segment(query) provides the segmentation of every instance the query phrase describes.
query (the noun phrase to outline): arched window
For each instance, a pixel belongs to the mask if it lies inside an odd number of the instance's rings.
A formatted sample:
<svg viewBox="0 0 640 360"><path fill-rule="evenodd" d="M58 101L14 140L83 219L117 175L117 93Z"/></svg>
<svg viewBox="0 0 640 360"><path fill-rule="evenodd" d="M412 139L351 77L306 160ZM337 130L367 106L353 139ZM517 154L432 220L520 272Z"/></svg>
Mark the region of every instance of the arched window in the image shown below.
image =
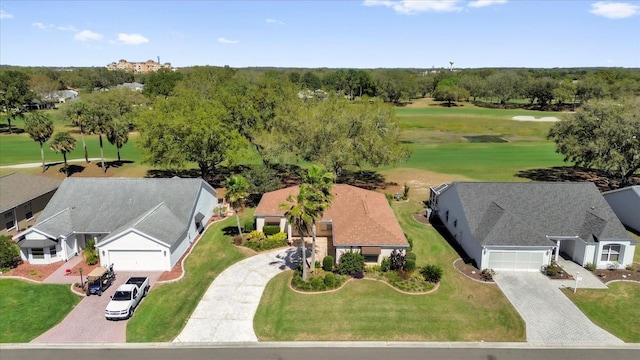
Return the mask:
<svg viewBox="0 0 640 360"><path fill-rule="evenodd" d="M621 245L617 244L610 244L608 245L604 245L603 248L601 256L601 261L616 262L618 262L620 258Z"/></svg>

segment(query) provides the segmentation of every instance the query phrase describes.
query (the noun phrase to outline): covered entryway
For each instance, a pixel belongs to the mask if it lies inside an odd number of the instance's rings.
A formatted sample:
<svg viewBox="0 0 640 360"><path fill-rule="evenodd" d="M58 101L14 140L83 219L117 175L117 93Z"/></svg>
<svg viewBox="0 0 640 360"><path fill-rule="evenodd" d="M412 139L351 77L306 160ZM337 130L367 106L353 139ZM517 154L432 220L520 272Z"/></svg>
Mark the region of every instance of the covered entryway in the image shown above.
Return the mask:
<svg viewBox="0 0 640 360"><path fill-rule="evenodd" d="M107 257L109 264L113 264L116 271L164 271L166 267L165 265L166 261L161 250L108 250Z"/></svg>
<svg viewBox="0 0 640 360"><path fill-rule="evenodd" d="M546 265L544 261L545 251L515 251L493 250L489 250L489 261L487 267L496 271L525 271L532 272L539 271L543 265Z"/></svg>

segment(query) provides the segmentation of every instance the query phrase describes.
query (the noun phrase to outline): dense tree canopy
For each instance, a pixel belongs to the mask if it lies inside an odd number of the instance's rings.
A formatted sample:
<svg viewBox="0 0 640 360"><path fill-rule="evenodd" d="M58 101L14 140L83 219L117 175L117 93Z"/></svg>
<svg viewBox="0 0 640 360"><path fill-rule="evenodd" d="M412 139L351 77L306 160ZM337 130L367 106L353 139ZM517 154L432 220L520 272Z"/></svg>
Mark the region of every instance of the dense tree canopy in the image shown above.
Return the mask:
<svg viewBox="0 0 640 360"><path fill-rule="evenodd" d="M566 161L570 161L583 166L592 167L604 170L620 178L623 183L628 183L632 175L640 169L640 98L628 98L621 101L603 100L599 101L595 100L589 101L566 119L555 124L550 130L549 137L556 142L556 151L564 155Z"/></svg>
<svg viewBox="0 0 640 360"><path fill-rule="evenodd" d="M9 128L9 132L11 132L11 121L17 117L21 117L28 110L27 105L30 101L34 99L36 95L29 87L29 78L27 74L20 71L7 70L0 72L0 110L3 112L7 119Z"/></svg>

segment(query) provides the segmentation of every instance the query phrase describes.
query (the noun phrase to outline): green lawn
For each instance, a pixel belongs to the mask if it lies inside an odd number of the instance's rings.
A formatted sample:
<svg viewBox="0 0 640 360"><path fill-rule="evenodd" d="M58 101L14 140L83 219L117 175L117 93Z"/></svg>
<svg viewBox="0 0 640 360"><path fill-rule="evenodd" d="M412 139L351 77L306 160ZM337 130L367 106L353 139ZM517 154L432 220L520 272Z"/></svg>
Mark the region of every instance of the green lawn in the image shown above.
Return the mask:
<svg viewBox="0 0 640 360"><path fill-rule="evenodd" d="M28 342L45 332L62 320L73 308L80 301L80 297L71 292L68 285L39 284L13 279L1 279L0 284L0 343L19 343Z"/></svg>
<svg viewBox="0 0 640 360"><path fill-rule="evenodd" d="M406 234L413 239L415 252L418 258L418 265L433 263L440 265L444 272L440 287L435 293L424 295L403 295L383 284L366 280L352 281L338 292L312 295L295 293L287 287L291 272L280 274L268 284L254 320L254 327L259 338L264 341L337 340L442 341L525 341L525 325L515 310L496 286L474 282L461 275L453 267L451 262L459 256L433 228L415 222L410 216L421 208L416 202L394 204L394 209Z"/></svg>
<svg viewBox="0 0 640 360"><path fill-rule="evenodd" d="M234 216L222 222L212 225L205 233L185 262L185 277L177 282L157 286L153 288L134 316L127 325L127 342L163 342L170 341L177 336L184 326L212 281L225 269L232 264L242 259L246 256L241 250L231 244L231 238L223 234L222 229L235 226L236 221ZM243 222L253 217L253 210L248 208L243 215Z"/></svg>
<svg viewBox="0 0 640 360"><path fill-rule="evenodd" d="M640 308L638 301L640 298L640 284L636 283L628 283L619 282L609 284L607 289L579 289L575 295L570 289L563 289L563 291L594 323L618 337L626 342L635 343L640 343Z"/></svg>
<svg viewBox="0 0 640 360"><path fill-rule="evenodd" d="M14 135L4 134L0 136L0 166L27 163L32 163L41 162L40 146L26 134ZM140 164L142 160L142 154L136 145L137 139L137 135L131 134L128 143L124 145L121 151L122 160L129 160L134 162ZM100 152L99 141L97 136L94 135L90 136L85 136L88 152L90 158L100 158ZM67 160L84 158L84 155L80 135L73 134L77 141L75 150L67 155ZM44 144L45 162L59 162L63 161L62 155L51 150L48 143ZM103 135L104 151L105 159L113 160L117 159L117 152L115 146L110 144Z"/></svg>

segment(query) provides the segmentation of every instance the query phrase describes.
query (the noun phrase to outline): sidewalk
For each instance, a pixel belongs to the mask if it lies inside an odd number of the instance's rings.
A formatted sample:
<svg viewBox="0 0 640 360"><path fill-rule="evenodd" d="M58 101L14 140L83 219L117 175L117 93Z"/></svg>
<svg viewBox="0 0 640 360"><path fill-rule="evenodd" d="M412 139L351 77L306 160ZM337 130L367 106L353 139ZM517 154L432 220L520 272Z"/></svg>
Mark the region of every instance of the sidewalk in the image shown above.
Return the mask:
<svg viewBox="0 0 640 360"><path fill-rule="evenodd" d="M75 256L69 260L61 266L43 281L43 283L68 284L79 283L80 281L79 276L66 275L66 270L71 269L83 260L81 256ZM85 278L87 274L84 274Z"/></svg>

